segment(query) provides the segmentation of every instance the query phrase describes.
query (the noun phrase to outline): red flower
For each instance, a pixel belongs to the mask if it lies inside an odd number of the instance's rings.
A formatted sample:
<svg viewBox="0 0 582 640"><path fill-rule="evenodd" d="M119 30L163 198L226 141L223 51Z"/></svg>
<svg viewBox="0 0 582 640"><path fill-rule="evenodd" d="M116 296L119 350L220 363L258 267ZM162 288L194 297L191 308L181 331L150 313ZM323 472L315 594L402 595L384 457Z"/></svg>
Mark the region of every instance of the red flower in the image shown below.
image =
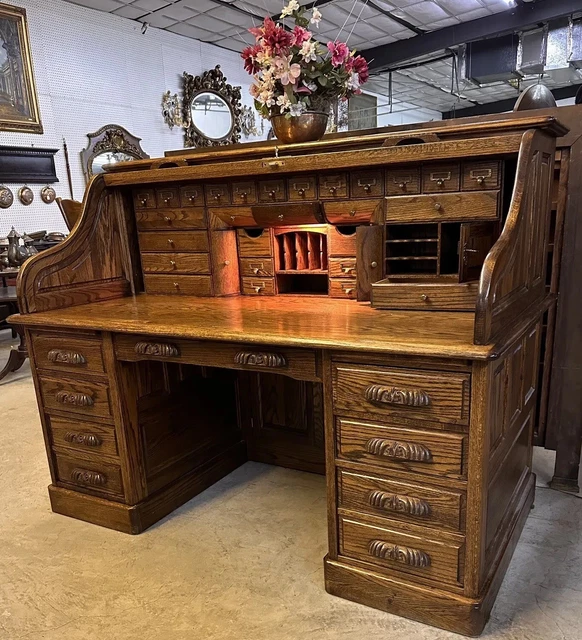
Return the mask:
<svg viewBox="0 0 582 640"><path fill-rule="evenodd" d="M356 56L352 62L352 67L353 71L357 73L360 84L364 84L369 78L369 70L367 61L361 56Z"/></svg>
<svg viewBox="0 0 582 640"><path fill-rule="evenodd" d="M300 26L295 26L295 27L292 33L294 38L294 44L299 47L301 47L303 43L310 40L313 34L306 29Z"/></svg>
<svg viewBox="0 0 582 640"><path fill-rule="evenodd" d="M294 38L293 34L287 31L282 27L276 24L273 30L265 31L264 40L265 46L271 50L272 54L276 56L287 55L289 47L293 46Z"/></svg>
<svg viewBox="0 0 582 640"><path fill-rule="evenodd" d="M263 23L259 27L249 28L248 31L255 36L256 40L262 38L266 35L272 33L276 26L274 21L270 17L266 17Z"/></svg>
<svg viewBox="0 0 582 640"><path fill-rule="evenodd" d="M259 64L257 63L256 56L262 49L260 45L256 44L256 45L247 47L242 51L241 56L244 61L244 68L251 76L259 72L260 68Z"/></svg>
<svg viewBox="0 0 582 640"><path fill-rule="evenodd" d="M337 41L333 42L329 41L327 45L328 49L332 55L332 64L334 67L338 67L342 65L348 58L350 54L347 44Z"/></svg>

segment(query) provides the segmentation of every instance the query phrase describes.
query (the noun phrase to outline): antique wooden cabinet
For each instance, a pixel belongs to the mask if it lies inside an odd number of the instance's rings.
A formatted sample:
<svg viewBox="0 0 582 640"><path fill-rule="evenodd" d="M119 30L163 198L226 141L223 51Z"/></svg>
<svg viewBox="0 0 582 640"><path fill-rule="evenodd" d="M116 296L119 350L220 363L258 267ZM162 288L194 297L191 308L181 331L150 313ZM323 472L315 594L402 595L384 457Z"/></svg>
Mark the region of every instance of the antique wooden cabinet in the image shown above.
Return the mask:
<svg viewBox="0 0 582 640"><path fill-rule="evenodd" d="M554 117L536 116L512 121L502 120L327 138L318 143L285 146L263 143L177 154L115 166L90 182L79 224L66 242L26 263L19 278L20 323L27 329L52 481L49 490L53 511L126 532L139 533L248 459L327 474L329 547L325 562L326 589L332 594L472 636L482 632L533 500L532 439L538 394L538 367L543 318L554 299L545 287L556 138L566 131Z"/></svg>

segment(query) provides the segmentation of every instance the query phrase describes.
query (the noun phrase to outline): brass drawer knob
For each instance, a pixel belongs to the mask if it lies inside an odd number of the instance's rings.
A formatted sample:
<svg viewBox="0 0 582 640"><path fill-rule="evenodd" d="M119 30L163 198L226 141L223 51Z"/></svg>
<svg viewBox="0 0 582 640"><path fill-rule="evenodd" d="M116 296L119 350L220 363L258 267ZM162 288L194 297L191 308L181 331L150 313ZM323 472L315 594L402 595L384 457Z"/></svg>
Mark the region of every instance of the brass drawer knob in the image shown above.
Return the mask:
<svg viewBox="0 0 582 640"><path fill-rule="evenodd" d="M419 498L402 495L376 490L370 492L368 496L368 502L372 507L418 517L426 517L431 515L431 509L429 503Z"/></svg>
<svg viewBox="0 0 582 640"><path fill-rule="evenodd" d="M372 268L376 268L378 265L379 264L375 261L374 261L370 263L370 267Z"/></svg>
<svg viewBox="0 0 582 640"><path fill-rule="evenodd" d="M105 474L89 470L76 468L71 471L71 480L76 483L84 484L92 486L105 486L107 483L107 478Z"/></svg>
<svg viewBox="0 0 582 640"><path fill-rule="evenodd" d="M260 291L265 287L261 286L255 286L254 289L257 294L261 292Z"/></svg>
<svg viewBox="0 0 582 640"><path fill-rule="evenodd" d="M370 402L377 403L400 405L415 407L424 407L430 405L430 396L424 391L420 389L400 389L377 384L374 384L367 387L364 393L364 398Z"/></svg>
<svg viewBox="0 0 582 640"><path fill-rule="evenodd" d="M398 187L404 190L406 189L406 183L404 182L400 182L398 186L400 186Z"/></svg>
<svg viewBox="0 0 582 640"><path fill-rule="evenodd" d="M282 221L284 218L284 214L279 214L278 217L278 219Z"/></svg>
<svg viewBox="0 0 582 640"><path fill-rule="evenodd" d="M247 201L248 194L245 192L243 193L241 193L240 196L239 196L242 201L245 202Z"/></svg>
<svg viewBox="0 0 582 640"><path fill-rule="evenodd" d="M180 351L177 345L170 343L139 342L134 345L135 354L142 355L160 357L179 357Z"/></svg>
<svg viewBox="0 0 582 640"><path fill-rule="evenodd" d="M330 187L328 190L330 194L330 195L335 196L337 192L337 187Z"/></svg>
<svg viewBox="0 0 582 640"><path fill-rule="evenodd" d="M89 433L67 432L64 437L64 440L69 443L74 444L90 447L100 447L102 444L102 440L96 435Z"/></svg>
<svg viewBox="0 0 582 640"><path fill-rule="evenodd" d="M178 282L174 282L173 285L176 290L179 290L180 288L180 286Z"/></svg>
<svg viewBox="0 0 582 640"><path fill-rule="evenodd" d="M76 366L78 366L86 364L86 359L84 355L78 352L61 350L59 349L54 349L49 352L47 357L49 362L65 364Z"/></svg>
<svg viewBox="0 0 582 640"><path fill-rule="evenodd" d="M348 274L352 272L354 269L355 268L351 265L345 266L346 265L341 265L341 268L344 274Z"/></svg>
<svg viewBox="0 0 582 640"><path fill-rule="evenodd" d="M192 204L193 203L196 201L196 196L197 198L196 194L194 194L189 196L189 200Z"/></svg>
<svg viewBox="0 0 582 640"><path fill-rule="evenodd" d="M376 456L390 458L396 460L427 463L432 461L432 452L425 445L403 441L398 441L379 438L372 438L366 442L366 452Z"/></svg>
<svg viewBox="0 0 582 640"><path fill-rule="evenodd" d="M168 239L167 241L169 245L173 247L174 245L174 241L172 239Z"/></svg>
<svg viewBox="0 0 582 640"><path fill-rule="evenodd" d="M278 353L264 352L239 351L235 356L234 359L235 364L241 365L262 367L267 368L282 368L287 366L287 362L286 357Z"/></svg>
<svg viewBox="0 0 582 640"><path fill-rule="evenodd" d="M440 211L442 208L442 206L439 202L435 203L434 208L436 211Z"/></svg>
<svg viewBox="0 0 582 640"><path fill-rule="evenodd" d="M436 180L436 182L438 186L443 186L444 184L444 179L440 178Z"/></svg>
<svg viewBox="0 0 582 640"><path fill-rule="evenodd" d="M363 188L364 188L364 190L368 195L371 191L371 185L369 184L365 184Z"/></svg>
<svg viewBox="0 0 582 640"><path fill-rule="evenodd" d="M355 216L357 212L356 209L351 209L349 213L350 217L354 217Z"/></svg>
<svg viewBox="0 0 582 640"><path fill-rule="evenodd" d="M225 260L223 263L224 266L229 266L230 264L230 260Z"/></svg>
<svg viewBox="0 0 582 640"><path fill-rule="evenodd" d="M219 202L221 198L221 194L215 194L214 196L214 200L217 202Z"/></svg>
<svg viewBox="0 0 582 640"><path fill-rule="evenodd" d="M170 260L170 265L174 270L176 267L176 262L174 260Z"/></svg>
<svg viewBox="0 0 582 640"><path fill-rule="evenodd" d="M89 407L94 405L94 400L92 396L88 394L84 393L79 393L63 391L59 391L56 395L56 401L60 404L68 404L76 406Z"/></svg>
<svg viewBox="0 0 582 640"><path fill-rule="evenodd" d="M274 200L275 200L276 196L276 191L274 190L270 190L268 194L271 199Z"/></svg>
<svg viewBox="0 0 582 640"><path fill-rule="evenodd" d="M422 301L426 301L425 302L429 300L429 296L426 294L421 294L421 296L420 296Z"/></svg>
<svg viewBox="0 0 582 640"><path fill-rule="evenodd" d="M303 198L305 196L306 192L307 191L303 188L299 188L301 189L298 189L298 195Z"/></svg>
<svg viewBox="0 0 582 640"><path fill-rule="evenodd" d="M168 216L164 216L164 220L169 224L171 223L171 218Z"/></svg>
<svg viewBox="0 0 582 640"><path fill-rule="evenodd" d="M485 181L485 180L484 176L479 176L478 178L477 176L477 181L480 185L484 183Z"/></svg>
<svg viewBox="0 0 582 640"><path fill-rule="evenodd" d="M424 568L429 567L431 563L430 555L420 550L416 549L392 544L378 540L373 540L369 543L368 550L371 555L381 559L390 560L413 567Z"/></svg>
<svg viewBox="0 0 582 640"><path fill-rule="evenodd" d="M164 198L164 202L167 206L170 203L171 199L171 197L166 197Z"/></svg>

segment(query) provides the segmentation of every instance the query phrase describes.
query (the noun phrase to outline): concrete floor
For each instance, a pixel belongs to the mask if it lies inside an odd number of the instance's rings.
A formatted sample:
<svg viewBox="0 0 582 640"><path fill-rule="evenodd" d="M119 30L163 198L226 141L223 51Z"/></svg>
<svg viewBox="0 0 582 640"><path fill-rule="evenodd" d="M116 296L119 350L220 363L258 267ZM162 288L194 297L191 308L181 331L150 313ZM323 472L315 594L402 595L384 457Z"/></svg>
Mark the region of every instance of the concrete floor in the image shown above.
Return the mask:
<svg viewBox="0 0 582 640"><path fill-rule="evenodd" d="M374 640L422 638L442 640L460 637L327 595L323 585L322 559L326 551L325 490L323 477L250 462L140 536L129 536L51 513L46 488L49 476L28 362L21 371L0 382L0 640L304 640ZM537 491L536 506L527 523L483 638L520 640L582 640L582 500L541 486ZM547 455L537 458L542 483L551 477L551 460Z"/></svg>

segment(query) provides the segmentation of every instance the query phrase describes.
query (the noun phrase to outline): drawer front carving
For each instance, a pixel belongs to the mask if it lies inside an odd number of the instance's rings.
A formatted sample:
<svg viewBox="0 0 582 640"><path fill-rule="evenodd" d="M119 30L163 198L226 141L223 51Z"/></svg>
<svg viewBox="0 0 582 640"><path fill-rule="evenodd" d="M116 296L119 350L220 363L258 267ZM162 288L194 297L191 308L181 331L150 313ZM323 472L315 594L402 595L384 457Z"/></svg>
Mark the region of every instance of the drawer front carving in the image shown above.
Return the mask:
<svg viewBox="0 0 582 640"><path fill-rule="evenodd" d="M180 207L203 207L205 203L204 200L204 194L202 185L194 185L190 186L184 186L180 188Z"/></svg>
<svg viewBox="0 0 582 640"><path fill-rule="evenodd" d="M146 232L138 234L140 248L142 252L154 251L155 252L178 252L182 251L191 252L209 252L208 237L206 231L195 231L187 232L183 231L175 232L161 232Z"/></svg>
<svg viewBox="0 0 582 640"><path fill-rule="evenodd" d="M285 202L287 198L286 195L286 185L284 179L278 179L276 180L267 180L259 181L258 186L258 198L259 202L269 203L270 202Z"/></svg>
<svg viewBox="0 0 582 640"><path fill-rule="evenodd" d="M268 229L264 229L261 234L257 236L248 234L246 230L240 229L237 232L239 251L239 257L272 257L273 253L271 239L271 234Z"/></svg>
<svg viewBox="0 0 582 640"><path fill-rule="evenodd" d="M244 277L242 280L242 293L245 295L275 295L275 290L274 279L270 278L248 278Z"/></svg>
<svg viewBox="0 0 582 640"><path fill-rule="evenodd" d="M334 365L334 406L338 411L358 412L383 417L400 416L409 418L467 425L469 418L469 405L470 379L468 374L444 372L426 372L408 369L361 367L351 367L347 365Z"/></svg>
<svg viewBox="0 0 582 640"><path fill-rule="evenodd" d="M355 279L345 278L330 278L329 283L329 293L331 297L340 298L355 299L357 295L357 283Z"/></svg>
<svg viewBox="0 0 582 640"><path fill-rule="evenodd" d="M133 194L134 206L136 210L141 209L156 208L156 200L155 193L153 189L145 189L142 188L134 190Z"/></svg>
<svg viewBox="0 0 582 640"><path fill-rule="evenodd" d="M388 570L413 574L444 583L457 586L462 586L462 574L461 570L464 553L464 543L463 538L451 536L449 540L434 540L425 536L409 534L387 527L385 528L346 518L340 518L340 554L371 563Z"/></svg>
<svg viewBox="0 0 582 640"><path fill-rule="evenodd" d="M289 201L302 201L315 200L317 196L316 181L315 176L298 176L287 179Z"/></svg>
<svg viewBox="0 0 582 640"><path fill-rule="evenodd" d="M254 182L235 182L232 184L233 200L233 204L238 205L254 204L257 200L257 194L256 187Z"/></svg>
<svg viewBox="0 0 582 640"><path fill-rule="evenodd" d="M53 411L80 414L90 416L109 418L111 414L108 388L106 384L92 381L77 381L73 379L41 377L40 382L41 391L45 407L49 414Z"/></svg>
<svg viewBox="0 0 582 640"><path fill-rule="evenodd" d="M158 208L179 208L181 205L180 194L178 189L174 187L168 187L164 188L160 188L156 190L156 199Z"/></svg>
<svg viewBox="0 0 582 640"><path fill-rule="evenodd" d="M319 197L323 200L334 200L348 197L348 184L347 175L342 173L343 174L331 174L319 176Z"/></svg>
<svg viewBox="0 0 582 640"><path fill-rule="evenodd" d="M221 207L215 209L211 212L229 227L251 227L256 226L256 222L253 216L251 207L237 206L239 207L232 206L234 207Z"/></svg>
<svg viewBox="0 0 582 640"><path fill-rule="evenodd" d="M475 310L478 287L478 283L436 285L423 283L411 288L410 284L396 284L387 280L372 284L372 307L386 309L413 309L440 310Z"/></svg>
<svg viewBox="0 0 582 640"><path fill-rule="evenodd" d="M206 206L212 207L232 204L229 186L228 184L207 184L205 187Z"/></svg>
<svg viewBox="0 0 582 640"><path fill-rule="evenodd" d="M420 167L411 167L404 169L391 169L386 171L386 195L411 195L420 193Z"/></svg>
<svg viewBox="0 0 582 640"><path fill-rule="evenodd" d="M330 256L356 256L356 226L352 227L328 227L328 250Z"/></svg>
<svg viewBox="0 0 582 640"><path fill-rule="evenodd" d="M382 219L382 212L383 200L353 200L355 201L333 202L326 202L324 206L326 219L332 224L358 224Z"/></svg>
<svg viewBox="0 0 582 640"><path fill-rule="evenodd" d="M382 196L384 193L384 184L383 175L381 170L371 170L363 172L355 172L351 174L351 198L359 197L363 198L373 196Z"/></svg>
<svg viewBox="0 0 582 640"><path fill-rule="evenodd" d="M78 420L52 416L49 421L49 427L52 445L58 449L63 449L78 451L88 454L100 455L104 454L117 456L118 452L114 427L92 423L85 423Z"/></svg>
<svg viewBox="0 0 582 640"><path fill-rule="evenodd" d="M266 276L270 277L274 277L274 261L269 258L240 258L240 269L242 277L262 277Z"/></svg>
<svg viewBox="0 0 582 640"><path fill-rule="evenodd" d="M170 343L163 343L168 350L160 353L159 358L199 366L212 366L222 368L241 370L249 369L278 372L291 375L302 380L320 380L317 368L315 351L307 349L260 347L251 347L243 344L206 341L174 340ZM149 358L143 352L143 348L136 345L153 343L146 336L133 336L118 334L114 338L116 357L121 360L133 362Z"/></svg>
<svg viewBox="0 0 582 640"><path fill-rule="evenodd" d="M78 457L59 452L55 457L57 478L60 482L85 489L98 493L119 497L123 497L123 489L120 466L110 463Z"/></svg>
<svg viewBox="0 0 582 640"><path fill-rule="evenodd" d="M430 193L453 192L460 190L460 167L458 163L450 163L446 164L427 164L422 167L422 187L423 193Z"/></svg>
<svg viewBox="0 0 582 640"><path fill-rule="evenodd" d="M462 190L466 191L490 189L498 189L500 186L501 171L500 162L482 161L477 161L473 162L466 162L463 164L462 181Z"/></svg>
<svg viewBox="0 0 582 640"><path fill-rule="evenodd" d="M409 222L453 221L494 220L498 218L498 191L426 195L393 197L387 199L386 208L386 222L392 223Z"/></svg>
<svg viewBox="0 0 582 640"><path fill-rule="evenodd" d="M356 278L356 259L351 257L349 258L330 258L329 263L329 273L330 277L345 278Z"/></svg>
<svg viewBox="0 0 582 640"><path fill-rule="evenodd" d="M205 253L146 253L142 255L142 268L145 273L166 273L189 274L210 274L209 256Z"/></svg>
<svg viewBox="0 0 582 640"><path fill-rule="evenodd" d="M151 211L148 210L136 212L136 218L138 230L142 231L184 229L202 228L206 227L206 219L204 207L192 207L181 209L166 209Z"/></svg>
<svg viewBox="0 0 582 640"><path fill-rule="evenodd" d="M160 343L156 342L140 341L135 344L134 349L136 354L144 356L162 357L179 357L180 353L179 347L177 345L170 343Z"/></svg>
<svg viewBox="0 0 582 640"><path fill-rule="evenodd" d="M464 528L462 519L463 515L463 493L423 485L390 480L368 473L355 473L338 468L339 507L358 512L454 531L460 531Z"/></svg>
<svg viewBox="0 0 582 640"><path fill-rule="evenodd" d="M144 280L145 288L147 293L156 294L170 294L200 296L203 297L212 295L211 276L193 275L145 275Z"/></svg>
<svg viewBox="0 0 582 640"><path fill-rule="evenodd" d="M433 475L456 477L465 477L466 435L436 431L424 431L419 429L396 426L399 423L377 424L337 418L337 450L339 459L361 462L388 469L397 469Z"/></svg>
<svg viewBox="0 0 582 640"><path fill-rule="evenodd" d="M59 370L66 372L87 372L99 374L104 373L104 367L101 342L100 338L80 338L73 335L68 335L39 332L32 332L32 345L37 369Z"/></svg>

